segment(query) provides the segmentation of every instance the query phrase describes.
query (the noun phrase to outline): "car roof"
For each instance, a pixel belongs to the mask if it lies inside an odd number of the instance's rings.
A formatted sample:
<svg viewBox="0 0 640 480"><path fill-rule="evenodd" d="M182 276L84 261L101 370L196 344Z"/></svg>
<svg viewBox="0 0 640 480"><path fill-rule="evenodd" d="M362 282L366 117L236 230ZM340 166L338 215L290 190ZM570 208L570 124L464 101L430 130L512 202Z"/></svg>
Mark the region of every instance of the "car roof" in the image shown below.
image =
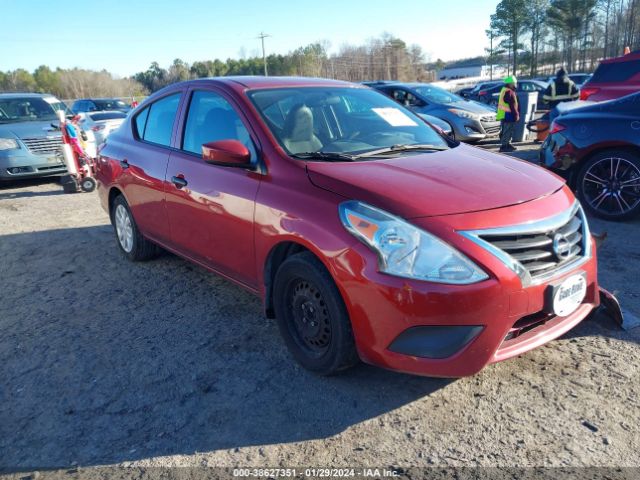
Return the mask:
<svg viewBox="0 0 640 480"><path fill-rule="evenodd" d="M359 87L364 88L357 84L349 82L319 78L299 77L280 77L276 76L272 77L256 76L228 76L224 77L211 77L186 81L181 83L189 84L210 83L210 82L221 83L234 87L241 86L250 89L273 88L304 86L338 86Z"/></svg>
<svg viewBox="0 0 640 480"><path fill-rule="evenodd" d="M54 95L46 93L39 93L27 92L23 93L15 92L10 93L0 93L0 98L40 98L51 97L56 98Z"/></svg>
<svg viewBox="0 0 640 480"><path fill-rule="evenodd" d="M640 50L636 50L628 54L618 57L611 58L603 60L599 63L603 64L618 63L629 61L640 60Z"/></svg>
<svg viewBox="0 0 640 480"><path fill-rule="evenodd" d="M116 97L89 97L87 98L82 98L75 100L78 101L83 101L90 100L88 101L101 100L121 100L120 98Z"/></svg>

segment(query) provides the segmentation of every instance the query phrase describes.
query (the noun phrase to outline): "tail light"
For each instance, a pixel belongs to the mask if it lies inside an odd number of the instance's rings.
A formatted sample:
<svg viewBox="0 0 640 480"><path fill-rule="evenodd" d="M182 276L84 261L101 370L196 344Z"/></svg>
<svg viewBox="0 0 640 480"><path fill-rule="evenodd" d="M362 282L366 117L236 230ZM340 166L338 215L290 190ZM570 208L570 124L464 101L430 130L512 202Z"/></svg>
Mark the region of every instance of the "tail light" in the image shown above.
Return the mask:
<svg viewBox="0 0 640 480"><path fill-rule="evenodd" d="M95 132L100 131L104 129L105 129L105 125L96 125L92 127L91 126L91 130Z"/></svg>
<svg viewBox="0 0 640 480"><path fill-rule="evenodd" d="M581 89L580 94L580 100L586 100L591 96L600 91L600 89L599 88L591 87L585 87Z"/></svg>
<svg viewBox="0 0 640 480"><path fill-rule="evenodd" d="M563 125L555 121L553 121L550 127L549 131L549 135L550 135L566 130L566 126Z"/></svg>
<svg viewBox="0 0 640 480"><path fill-rule="evenodd" d="M487 93L487 91L482 90L477 94L480 96L485 96Z"/></svg>

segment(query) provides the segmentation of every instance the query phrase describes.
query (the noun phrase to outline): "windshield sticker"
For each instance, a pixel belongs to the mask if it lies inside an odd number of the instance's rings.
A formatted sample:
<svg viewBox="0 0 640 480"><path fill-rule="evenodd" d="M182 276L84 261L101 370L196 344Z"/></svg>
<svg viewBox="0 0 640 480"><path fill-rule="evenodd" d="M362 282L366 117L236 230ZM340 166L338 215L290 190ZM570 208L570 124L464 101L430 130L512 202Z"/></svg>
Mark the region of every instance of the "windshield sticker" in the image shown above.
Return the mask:
<svg viewBox="0 0 640 480"><path fill-rule="evenodd" d="M396 108L390 107L385 108L372 108L373 111L390 125L395 127L414 126L418 126L418 124L414 121L402 111Z"/></svg>
<svg viewBox="0 0 640 480"><path fill-rule="evenodd" d="M43 100L48 103L53 105L59 103L59 101L54 97L42 97Z"/></svg>

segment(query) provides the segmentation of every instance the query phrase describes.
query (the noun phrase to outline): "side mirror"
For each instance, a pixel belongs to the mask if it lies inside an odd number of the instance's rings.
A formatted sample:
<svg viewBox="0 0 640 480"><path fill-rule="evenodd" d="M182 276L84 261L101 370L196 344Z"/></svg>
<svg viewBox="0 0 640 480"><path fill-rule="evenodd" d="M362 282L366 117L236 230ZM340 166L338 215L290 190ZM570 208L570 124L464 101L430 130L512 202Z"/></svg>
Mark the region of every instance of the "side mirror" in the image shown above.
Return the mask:
<svg viewBox="0 0 640 480"><path fill-rule="evenodd" d="M247 147L238 140L229 139L211 142L206 143L202 145L202 156L205 162L216 165L243 168L251 167L251 155Z"/></svg>

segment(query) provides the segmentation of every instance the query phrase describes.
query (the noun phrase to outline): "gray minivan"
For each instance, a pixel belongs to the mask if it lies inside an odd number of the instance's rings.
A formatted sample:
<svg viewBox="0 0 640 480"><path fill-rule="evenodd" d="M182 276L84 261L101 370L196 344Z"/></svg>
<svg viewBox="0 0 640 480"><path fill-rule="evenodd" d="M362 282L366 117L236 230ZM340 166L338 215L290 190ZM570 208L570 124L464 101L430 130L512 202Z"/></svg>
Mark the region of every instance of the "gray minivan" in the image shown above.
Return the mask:
<svg viewBox="0 0 640 480"><path fill-rule="evenodd" d="M62 142L61 132L54 126L58 124L57 111L64 110L66 114L71 114L66 105L55 97L48 94L24 93L6 93L0 95L0 181L20 178L56 175L66 172L61 148Z"/></svg>

